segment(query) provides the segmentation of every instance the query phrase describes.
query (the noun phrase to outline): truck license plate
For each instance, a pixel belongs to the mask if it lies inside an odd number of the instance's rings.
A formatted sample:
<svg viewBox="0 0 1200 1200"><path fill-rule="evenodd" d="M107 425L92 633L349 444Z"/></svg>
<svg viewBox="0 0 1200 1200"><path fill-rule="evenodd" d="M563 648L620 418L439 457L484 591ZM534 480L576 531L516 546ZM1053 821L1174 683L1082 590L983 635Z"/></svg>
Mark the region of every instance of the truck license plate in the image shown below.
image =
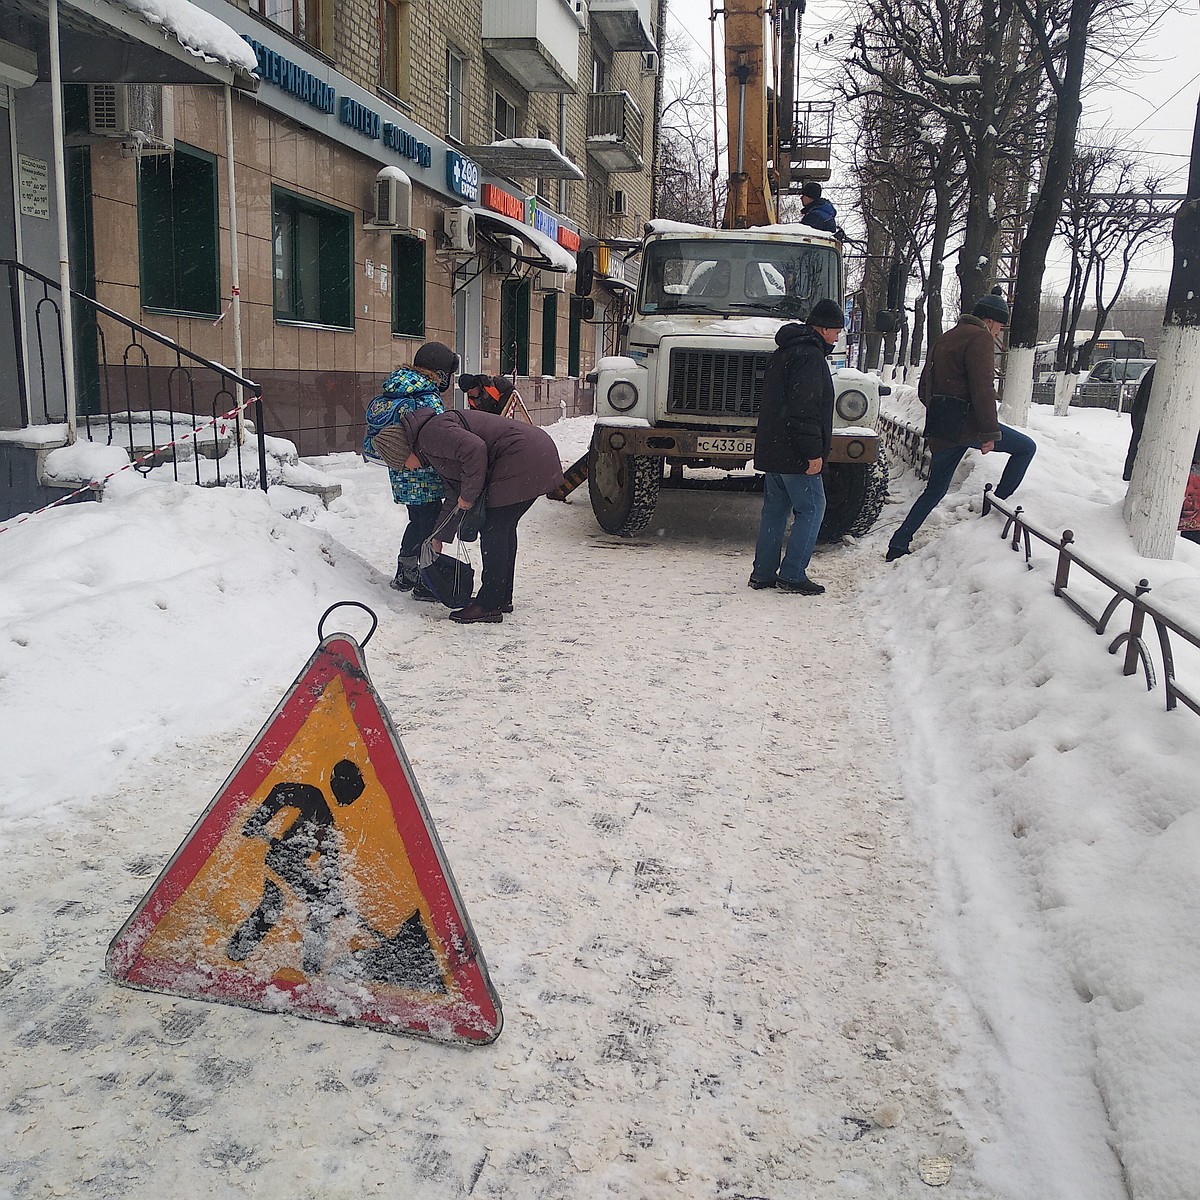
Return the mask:
<svg viewBox="0 0 1200 1200"><path fill-rule="evenodd" d="M742 437L697 437L696 448L698 454L753 456L755 449L755 437L740 436Z"/></svg>

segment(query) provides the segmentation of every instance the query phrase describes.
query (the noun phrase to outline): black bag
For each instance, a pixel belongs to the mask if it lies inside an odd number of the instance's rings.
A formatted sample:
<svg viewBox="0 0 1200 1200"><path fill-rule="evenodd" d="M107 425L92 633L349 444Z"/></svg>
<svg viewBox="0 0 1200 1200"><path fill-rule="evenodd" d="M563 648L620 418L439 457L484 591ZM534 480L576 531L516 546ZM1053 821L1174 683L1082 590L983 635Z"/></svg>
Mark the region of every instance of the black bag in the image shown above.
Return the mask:
<svg viewBox="0 0 1200 1200"><path fill-rule="evenodd" d="M440 553L426 566L419 566L418 570L422 583L441 602L450 609L460 609L466 607L472 600L474 589L474 570L471 564L444 553Z"/></svg>
<svg viewBox="0 0 1200 1200"><path fill-rule="evenodd" d="M968 415L973 407L969 399L933 393L927 402L924 436L927 440L935 439L952 443L958 443L964 431Z"/></svg>

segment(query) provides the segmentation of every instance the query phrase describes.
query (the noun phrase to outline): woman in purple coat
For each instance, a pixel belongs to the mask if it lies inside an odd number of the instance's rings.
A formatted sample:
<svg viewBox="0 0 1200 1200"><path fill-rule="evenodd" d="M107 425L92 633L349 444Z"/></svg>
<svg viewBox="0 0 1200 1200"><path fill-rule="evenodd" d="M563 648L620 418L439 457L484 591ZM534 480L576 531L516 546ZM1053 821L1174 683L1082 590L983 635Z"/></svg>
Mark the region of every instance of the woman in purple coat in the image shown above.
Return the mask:
<svg viewBox="0 0 1200 1200"><path fill-rule="evenodd" d="M482 560L482 582L473 603L450 614L457 623L501 623L504 613L512 613L518 523L536 499L562 482L562 464L552 438L539 427L476 410L441 413L423 409L403 416L398 424L375 436L375 446L386 462L399 461L407 468L432 467L442 479L447 496L439 524L448 542L464 518L482 499L484 511L479 531Z"/></svg>

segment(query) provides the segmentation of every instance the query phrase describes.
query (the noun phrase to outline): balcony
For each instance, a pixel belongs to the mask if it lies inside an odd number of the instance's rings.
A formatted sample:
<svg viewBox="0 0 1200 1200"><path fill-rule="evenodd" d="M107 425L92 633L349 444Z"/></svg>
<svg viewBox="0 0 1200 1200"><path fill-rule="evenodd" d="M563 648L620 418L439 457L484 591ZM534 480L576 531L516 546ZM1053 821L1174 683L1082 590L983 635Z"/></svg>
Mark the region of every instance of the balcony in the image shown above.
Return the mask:
<svg viewBox="0 0 1200 1200"><path fill-rule="evenodd" d="M590 19L594 28L598 30L614 51L624 52L651 51L657 48L653 37L650 6L650 0L589 0Z"/></svg>
<svg viewBox="0 0 1200 1200"><path fill-rule="evenodd" d="M586 11L579 0L483 0L482 43L484 51L526 91L536 93L571 93L576 90L580 31L586 19Z"/></svg>
<svg viewBox="0 0 1200 1200"><path fill-rule="evenodd" d="M630 172L643 170L643 116L627 92L591 93L588 98L586 152L596 163L609 172Z"/></svg>

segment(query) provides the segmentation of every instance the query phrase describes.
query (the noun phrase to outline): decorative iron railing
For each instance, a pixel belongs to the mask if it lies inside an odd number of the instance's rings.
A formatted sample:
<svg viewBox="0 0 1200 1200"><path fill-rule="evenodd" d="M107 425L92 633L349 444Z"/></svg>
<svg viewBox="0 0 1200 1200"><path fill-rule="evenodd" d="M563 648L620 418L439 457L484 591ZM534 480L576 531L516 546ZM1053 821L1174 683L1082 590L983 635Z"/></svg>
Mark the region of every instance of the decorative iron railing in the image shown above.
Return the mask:
<svg viewBox="0 0 1200 1200"><path fill-rule="evenodd" d="M1141 666L1149 692L1155 688L1155 665L1144 637L1147 619L1153 624L1158 640L1167 710L1174 710L1180 700L1195 713L1200 714L1200 700L1181 684L1176 675L1172 635L1200 651L1200 633L1165 611L1150 598L1151 584L1144 577L1132 588L1113 579L1081 556L1074 547L1074 532L1068 529L1058 538L1040 530L1026 518L1021 506L1010 507L994 496L991 483L985 485L982 515L987 516L994 508L1006 517L1002 538L1009 542L1013 551L1024 549L1026 565L1032 569L1031 554L1032 541L1036 540L1056 549L1058 555L1053 589L1054 594L1063 600L1100 635L1104 635L1112 619L1122 604L1129 603L1128 626L1109 643L1108 652L1115 655L1124 648L1122 674L1134 675ZM1107 589L1112 595L1099 615L1094 615L1070 588L1071 567L1076 567Z"/></svg>
<svg viewBox="0 0 1200 1200"><path fill-rule="evenodd" d="M77 423L82 437L125 448L136 469L144 473L169 466L175 480L200 484L268 487L268 472L260 386L225 367L186 350L171 339L72 289L74 316ZM7 270L21 413L25 425L62 423L66 418L67 371L63 342L63 319L60 283L14 260L0 260ZM253 428L257 442L257 466L243 465L242 451L247 425L242 413L254 412Z"/></svg>

